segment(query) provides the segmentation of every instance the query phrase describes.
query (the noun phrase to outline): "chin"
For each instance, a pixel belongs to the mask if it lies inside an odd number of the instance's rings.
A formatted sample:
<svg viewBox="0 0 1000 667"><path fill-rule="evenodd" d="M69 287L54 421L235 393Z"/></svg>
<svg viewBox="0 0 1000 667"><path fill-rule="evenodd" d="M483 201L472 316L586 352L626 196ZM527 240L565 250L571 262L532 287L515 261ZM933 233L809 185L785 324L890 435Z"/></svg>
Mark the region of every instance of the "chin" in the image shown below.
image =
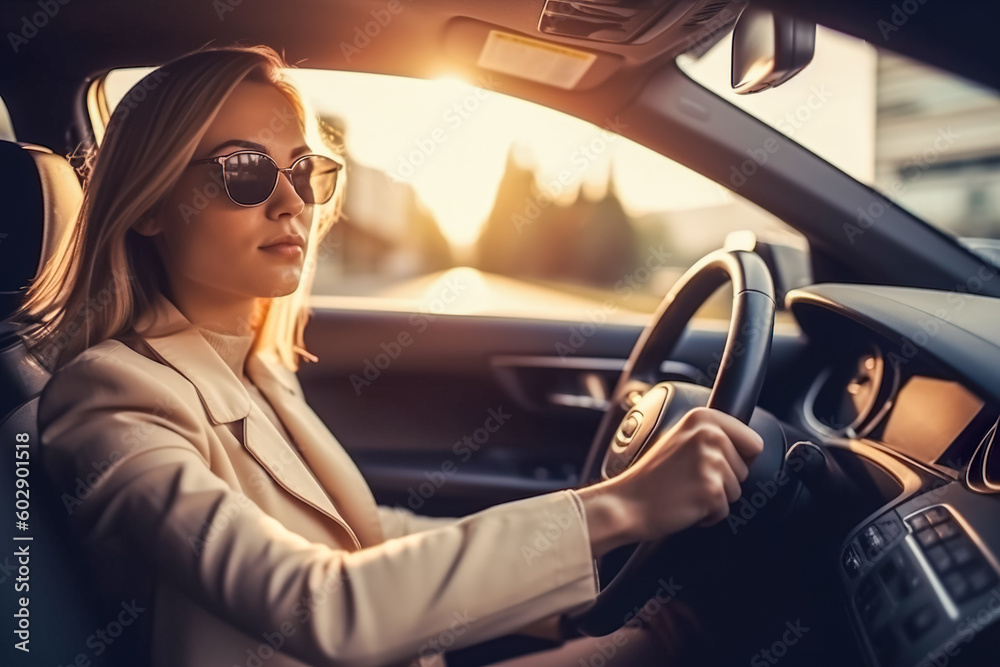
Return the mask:
<svg viewBox="0 0 1000 667"><path fill-rule="evenodd" d="M286 284L282 286L276 286L271 290L267 296L272 298L277 297L282 297L290 295L298 288L298 282L291 284Z"/></svg>

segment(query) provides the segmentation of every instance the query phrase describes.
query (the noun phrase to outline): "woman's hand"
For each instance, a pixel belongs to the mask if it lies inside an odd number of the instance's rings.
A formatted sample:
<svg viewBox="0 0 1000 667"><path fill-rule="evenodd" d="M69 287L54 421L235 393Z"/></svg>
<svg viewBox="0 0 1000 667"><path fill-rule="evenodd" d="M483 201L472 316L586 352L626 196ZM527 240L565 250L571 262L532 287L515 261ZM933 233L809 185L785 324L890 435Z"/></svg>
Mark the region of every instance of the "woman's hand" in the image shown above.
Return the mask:
<svg viewBox="0 0 1000 667"><path fill-rule="evenodd" d="M599 556L616 547L634 542L661 539L696 524L706 526L720 522L728 516L729 508L741 495L740 483L747 478L748 468L763 450L763 440L757 433L734 417L715 409L700 407L689 411L670 429L659 437L633 465L616 477L577 491L584 505L594 555Z"/></svg>

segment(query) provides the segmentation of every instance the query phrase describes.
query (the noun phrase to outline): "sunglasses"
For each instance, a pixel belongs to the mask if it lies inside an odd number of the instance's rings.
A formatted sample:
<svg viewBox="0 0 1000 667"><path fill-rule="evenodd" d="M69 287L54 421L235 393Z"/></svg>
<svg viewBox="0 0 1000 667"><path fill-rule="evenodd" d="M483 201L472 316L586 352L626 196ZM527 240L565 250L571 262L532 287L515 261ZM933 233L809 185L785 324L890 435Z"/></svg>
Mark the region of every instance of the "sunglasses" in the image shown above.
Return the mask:
<svg viewBox="0 0 1000 667"><path fill-rule="evenodd" d="M288 168L282 168L267 154L250 150L241 150L228 155L190 161L190 165L214 163L221 165L225 189L230 199L240 206L256 206L266 202L276 189L279 173L284 173L289 179L295 191L306 204L324 204L330 200L335 190L339 171L345 167L343 163L325 156L310 154L299 157Z"/></svg>

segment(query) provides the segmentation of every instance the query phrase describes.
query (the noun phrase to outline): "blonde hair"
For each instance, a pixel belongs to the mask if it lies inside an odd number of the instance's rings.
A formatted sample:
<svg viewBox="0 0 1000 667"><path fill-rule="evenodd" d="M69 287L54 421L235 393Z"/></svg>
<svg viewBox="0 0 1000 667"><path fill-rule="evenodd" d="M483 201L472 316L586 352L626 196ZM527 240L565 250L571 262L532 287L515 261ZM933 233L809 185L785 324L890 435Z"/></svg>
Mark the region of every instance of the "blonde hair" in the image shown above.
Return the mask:
<svg viewBox="0 0 1000 667"><path fill-rule="evenodd" d="M112 114L102 144L85 152L83 201L75 223L29 287L24 301L11 319L22 327L19 332L30 352L52 373L88 347L128 331L167 285L165 271L152 239L130 229L149 215L155 215L193 155L203 135L235 87L244 80L274 85L288 100L306 137L334 150L310 112L297 89L282 70L288 66L277 52L266 46L231 46L196 50L153 70L131 89ZM342 169L335 196L328 204L316 207L300 282L293 294L258 298L250 327L256 334L251 354L262 351L276 356L286 368L296 372L301 356L315 362L316 358L304 349L304 329L311 313L307 301L313 285L319 244L340 215L345 183Z"/></svg>

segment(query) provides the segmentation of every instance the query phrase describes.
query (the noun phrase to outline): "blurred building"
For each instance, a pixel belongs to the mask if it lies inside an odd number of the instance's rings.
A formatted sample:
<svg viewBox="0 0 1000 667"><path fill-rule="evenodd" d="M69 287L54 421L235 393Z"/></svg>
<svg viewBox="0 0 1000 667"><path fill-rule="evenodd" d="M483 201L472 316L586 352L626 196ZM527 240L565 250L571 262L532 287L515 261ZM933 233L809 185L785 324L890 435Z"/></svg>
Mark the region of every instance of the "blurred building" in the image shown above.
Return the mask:
<svg viewBox="0 0 1000 667"><path fill-rule="evenodd" d="M342 216L322 243L314 288L316 294L370 294L382 287L408 278L446 269L453 265L451 247L430 211L420 202L412 185L397 181L385 172L359 163L345 150L346 191ZM336 119L324 119L341 137L333 142L342 146L342 124Z"/></svg>
<svg viewBox="0 0 1000 667"><path fill-rule="evenodd" d="M936 225L961 236L1000 238L1000 98L993 92L953 76L890 53L880 52L878 61L876 131L876 184L891 200Z"/></svg>

